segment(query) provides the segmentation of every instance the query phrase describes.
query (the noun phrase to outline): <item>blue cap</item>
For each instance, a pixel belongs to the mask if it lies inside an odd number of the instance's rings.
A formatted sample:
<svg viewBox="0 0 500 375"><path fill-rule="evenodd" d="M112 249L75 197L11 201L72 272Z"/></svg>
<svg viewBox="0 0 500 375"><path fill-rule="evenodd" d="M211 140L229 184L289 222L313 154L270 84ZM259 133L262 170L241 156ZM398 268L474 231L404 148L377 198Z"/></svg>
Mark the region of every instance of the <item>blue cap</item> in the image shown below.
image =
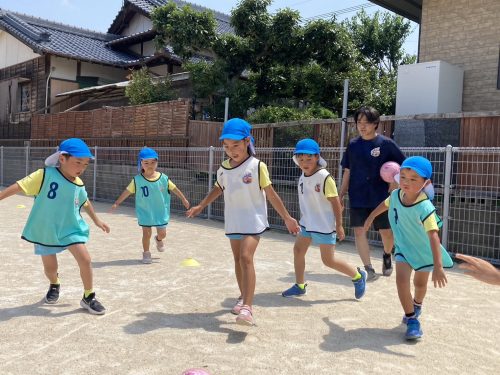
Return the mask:
<svg viewBox="0 0 500 375"><path fill-rule="evenodd" d="M156 151L150 148L145 147L139 152L138 159L138 171L140 172L142 168L141 167L141 163L143 160L150 159L154 159L158 160L158 155Z"/></svg>
<svg viewBox="0 0 500 375"><path fill-rule="evenodd" d="M242 119L238 118L234 118L227 121L224 125L221 136L220 135L219 140L229 139L238 141L246 138L251 136L251 125L246 121Z"/></svg>
<svg viewBox="0 0 500 375"><path fill-rule="evenodd" d="M296 145L295 149L294 154L310 154L314 155L316 154L320 155L320 148L318 143L312 139L301 139Z"/></svg>
<svg viewBox="0 0 500 375"><path fill-rule="evenodd" d="M401 166L401 169L406 168L413 170L420 176L426 179L430 179L432 172L432 166L429 160L421 156L413 156L405 159Z"/></svg>
<svg viewBox="0 0 500 375"><path fill-rule="evenodd" d="M91 152L89 148L85 142L78 138L71 138L62 142L59 146L58 151L62 153L68 154L71 156L81 158L89 158L93 159L94 157Z"/></svg>
<svg viewBox="0 0 500 375"><path fill-rule="evenodd" d="M46 158L45 163L48 166L59 166L59 156L62 154L66 154L74 157L81 158L86 158L95 159L86 143L82 140L78 138L71 138L63 141L59 146L57 151L53 154Z"/></svg>
<svg viewBox="0 0 500 375"><path fill-rule="evenodd" d="M312 139L303 139L296 143L293 160L299 166L298 159L294 156L298 154L303 154L318 155L319 157L318 161L318 165L322 167L326 167L327 163L320 155L320 147L318 143Z"/></svg>

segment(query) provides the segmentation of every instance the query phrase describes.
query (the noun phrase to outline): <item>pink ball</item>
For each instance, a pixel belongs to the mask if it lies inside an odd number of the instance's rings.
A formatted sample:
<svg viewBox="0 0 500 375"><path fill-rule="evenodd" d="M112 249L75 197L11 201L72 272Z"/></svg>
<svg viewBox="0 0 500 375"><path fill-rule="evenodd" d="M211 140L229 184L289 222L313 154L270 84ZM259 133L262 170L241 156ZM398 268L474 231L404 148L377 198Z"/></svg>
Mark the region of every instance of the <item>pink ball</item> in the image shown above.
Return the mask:
<svg viewBox="0 0 500 375"><path fill-rule="evenodd" d="M383 180L388 183L392 183L395 182L394 177L396 175L400 172L400 166L399 164L395 162L390 161L383 164L380 170L380 175Z"/></svg>
<svg viewBox="0 0 500 375"><path fill-rule="evenodd" d="M183 371L181 375L210 375L210 373L204 369L198 368L192 368L184 371Z"/></svg>

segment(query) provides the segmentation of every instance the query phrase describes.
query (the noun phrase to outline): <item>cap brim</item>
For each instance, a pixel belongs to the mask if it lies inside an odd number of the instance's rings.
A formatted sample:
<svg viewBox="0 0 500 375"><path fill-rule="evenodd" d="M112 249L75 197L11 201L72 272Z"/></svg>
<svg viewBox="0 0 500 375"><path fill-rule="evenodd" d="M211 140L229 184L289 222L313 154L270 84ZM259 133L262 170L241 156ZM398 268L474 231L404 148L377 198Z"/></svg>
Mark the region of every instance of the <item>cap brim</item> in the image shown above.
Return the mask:
<svg viewBox="0 0 500 375"><path fill-rule="evenodd" d="M327 165L327 161L320 156L319 155L318 164L319 166L323 168L325 168ZM296 157L296 155L293 155L292 159L296 165L300 167L299 163ZM301 153L299 154L303 154L305 153Z"/></svg>
<svg viewBox="0 0 500 375"><path fill-rule="evenodd" d="M248 138L240 135L230 134L224 134L219 137L219 140L229 139L232 140L241 140L246 138Z"/></svg>
<svg viewBox="0 0 500 375"><path fill-rule="evenodd" d="M72 157L81 158L85 158L94 159L94 156L91 154L84 153L80 154L71 154Z"/></svg>

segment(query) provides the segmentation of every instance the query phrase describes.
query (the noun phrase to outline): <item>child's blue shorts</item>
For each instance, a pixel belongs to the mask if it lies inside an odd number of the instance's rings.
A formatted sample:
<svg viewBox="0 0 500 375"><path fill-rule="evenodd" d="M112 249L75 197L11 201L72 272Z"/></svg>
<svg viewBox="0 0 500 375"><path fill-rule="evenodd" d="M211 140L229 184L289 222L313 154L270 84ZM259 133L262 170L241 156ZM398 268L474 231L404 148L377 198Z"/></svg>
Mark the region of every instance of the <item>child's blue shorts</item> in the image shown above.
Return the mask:
<svg viewBox="0 0 500 375"><path fill-rule="evenodd" d="M54 255L59 253L67 249L67 247L51 247L38 244L34 244L34 246L35 254L43 256L48 255Z"/></svg>
<svg viewBox="0 0 500 375"><path fill-rule="evenodd" d="M245 236L247 235L237 234L226 234L226 237L230 239L231 240L239 240L243 239L244 235ZM260 237L260 233L259 235L253 235L256 236Z"/></svg>
<svg viewBox="0 0 500 375"><path fill-rule="evenodd" d="M400 254L396 254L395 257L395 261L399 263L405 263L409 265L409 264L405 258L401 255ZM428 266L414 271L419 272L432 272L434 268L433 266Z"/></svg>
<svg viewBox="0 0 500 375"><path fill-rule="evenodd" d="M327 244L328 245L335 245L336 243L336 233L324 234L322 233L310 232L305 229L305 227L301 226L301 231L298 235L305 238L311 238L314 244L319 245Z"/></svg>

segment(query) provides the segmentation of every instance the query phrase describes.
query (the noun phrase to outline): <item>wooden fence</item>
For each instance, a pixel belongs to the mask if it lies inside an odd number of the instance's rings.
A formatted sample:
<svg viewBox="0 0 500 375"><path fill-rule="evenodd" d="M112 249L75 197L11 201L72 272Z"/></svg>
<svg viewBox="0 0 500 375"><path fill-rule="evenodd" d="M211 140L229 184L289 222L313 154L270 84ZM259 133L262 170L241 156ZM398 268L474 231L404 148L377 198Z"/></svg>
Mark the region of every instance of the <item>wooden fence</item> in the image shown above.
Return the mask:
<svg viewBox="0 0 500 375"><path fill-rule="evenodd" d="M173 101L156 103L145 105L118 107L107 107L95 110L67 112L43 115L43 114L32 116L31 140L54 139L61 139L76 137L88 140L93 140L93 145L111 146L122 147L127 145L131 146L153 140L154 146L172 146L172 142L177 146L187 146L189 107L189 100L179 100Z"/></svg>

